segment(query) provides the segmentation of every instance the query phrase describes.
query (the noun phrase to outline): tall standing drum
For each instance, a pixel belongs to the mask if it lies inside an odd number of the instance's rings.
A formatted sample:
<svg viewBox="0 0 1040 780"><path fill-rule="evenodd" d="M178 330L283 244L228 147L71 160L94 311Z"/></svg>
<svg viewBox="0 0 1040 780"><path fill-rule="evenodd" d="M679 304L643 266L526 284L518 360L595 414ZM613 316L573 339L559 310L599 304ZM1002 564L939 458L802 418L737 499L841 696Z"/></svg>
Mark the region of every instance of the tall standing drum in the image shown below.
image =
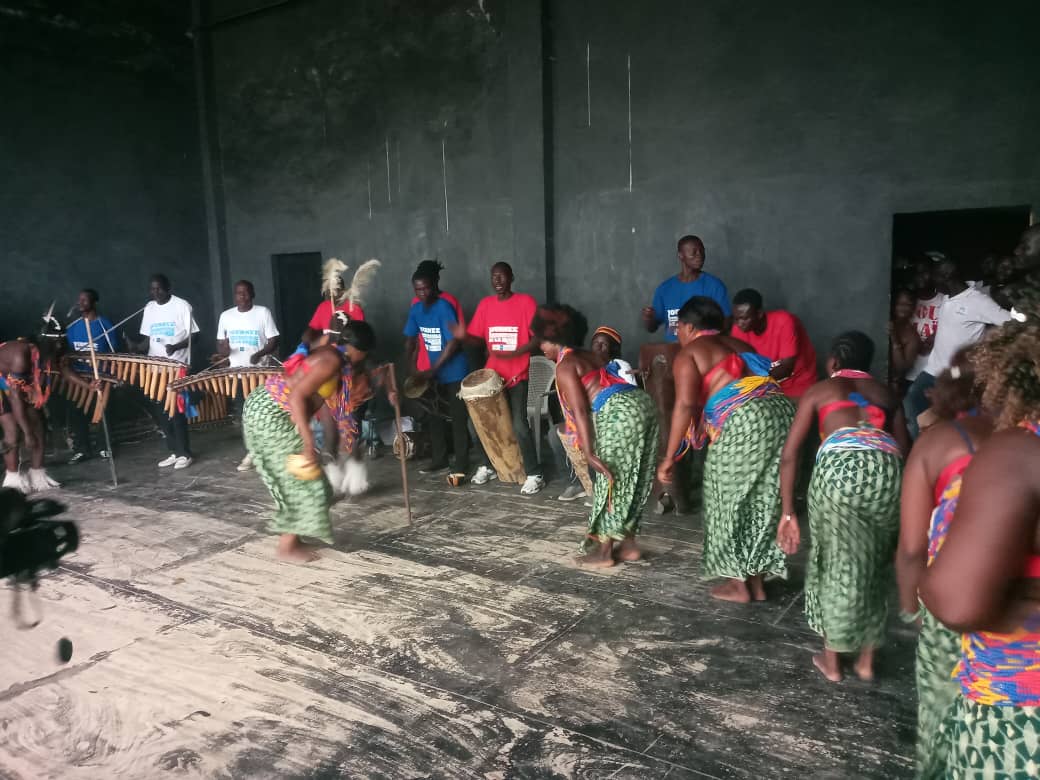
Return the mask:
<svg viewBox="0 0 1040 780"><path fill-rule="evenodd" d="M481 369L470 374L462 381L459 396L465 403L474 427L488 457L500 480L522 484L526 478L520 450L512 425L512 419L508 401L504 393L504 381L493 369Z"/></svg>

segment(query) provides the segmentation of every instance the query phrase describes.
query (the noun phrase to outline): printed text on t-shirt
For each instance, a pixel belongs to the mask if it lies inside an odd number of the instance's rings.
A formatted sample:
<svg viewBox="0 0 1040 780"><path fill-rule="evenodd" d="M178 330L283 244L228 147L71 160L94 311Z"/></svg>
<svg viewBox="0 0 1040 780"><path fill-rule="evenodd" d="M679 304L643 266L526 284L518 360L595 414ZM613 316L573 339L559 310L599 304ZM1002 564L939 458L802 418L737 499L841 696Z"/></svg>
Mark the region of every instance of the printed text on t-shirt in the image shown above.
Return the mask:
<svg viewBox="0 0 1040 780"><path fill-rule="evenodd" d="M488 335L487 342L489 350L494 351L515 351L518 344L518 337L519 329L515 326L490 326L488 329Z"/></svg>

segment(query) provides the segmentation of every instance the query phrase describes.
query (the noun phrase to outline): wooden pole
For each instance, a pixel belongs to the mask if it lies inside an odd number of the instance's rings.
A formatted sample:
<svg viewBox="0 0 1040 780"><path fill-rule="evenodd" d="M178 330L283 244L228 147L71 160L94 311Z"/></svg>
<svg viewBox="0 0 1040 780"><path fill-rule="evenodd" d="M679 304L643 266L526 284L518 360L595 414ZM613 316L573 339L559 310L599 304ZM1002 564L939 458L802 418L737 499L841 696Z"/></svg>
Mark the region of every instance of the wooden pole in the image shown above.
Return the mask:
<svg viewBox="0 0 1040 780"><path fill-rule="evenodd" d="M105 413L107 409L103 409L101 416L101 421L106 443L113 487L118 487L118 481L113 450ZM84 319L88 340L92 369L95 382L100 380L94 341L92 334L92 321ZM104 402L102 391L100 386L97 390L97 398L96 403L100 405Z"/></svg>
<svg viewBox="0 0 1040 780"><path fill-rule="evenodd" d="M387 375L386 384L388 389L393 395L393 403L395 418L396 433L398 441L398 453L400 462L404 499L408 523L412 524L412 518L407 477L406 454L406 449L400 409L400 401L398 395L394 365L390 363L385 368Z"/></svg>

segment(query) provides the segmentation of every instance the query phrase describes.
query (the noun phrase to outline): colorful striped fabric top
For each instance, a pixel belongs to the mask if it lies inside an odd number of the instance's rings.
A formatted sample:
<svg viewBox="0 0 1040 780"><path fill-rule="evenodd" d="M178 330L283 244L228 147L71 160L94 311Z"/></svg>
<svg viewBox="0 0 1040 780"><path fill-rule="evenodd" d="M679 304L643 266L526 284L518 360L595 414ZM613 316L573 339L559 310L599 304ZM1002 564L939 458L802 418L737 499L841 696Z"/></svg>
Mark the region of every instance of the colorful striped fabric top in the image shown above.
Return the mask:
<svg viewBox="0 0 1040 780"><path fill-rule="evenodd" d="M14 391L22 393L35 408L40 409L45 405L50 396L52 390L51 379L51 366L49 360L45 363L41 361L39 350L36 345L30 345L30 351L31 373L12 372L0 374L0 392L8 393ZM5 346L5 342L0 343L0 347Z"/></svg>
<svg viewBox="0 0 1040 780"><path fill-rule="evenodd" d="M937 491L941 490L937 503L932 514L929 532L928 559L929 564L934 560L944 541L951 521L955 512L961 489L963 471L967 466L972 456L968 454L958 458L949 465L955 468L946 467L940 475Z"/></svg>
<svg viewBox="0 0 1040 780"><path fill-rule="evenodd" d="M739 365L748 374L727 384L706 399L701 419L693 419L675 454L676 460L682 457L691 449L701 449L710 442L714 442L721 436L726 421L731 414L752 399L775 395L784 395L781 386L769 375L770 365L769 359L755 353L734 353L728 359L727 372Z"/></svg>
<svg viewBox="0 0 1040 780"><path fill-rule="evenodd" d="M965 697L980 704L1019 707L1040 707L1040 611L1034 611L1014 633L1002 634L987 631L962 635L962 657L955 672ZM1022 422L1022 427L1040 436L1040 420Z"/></svg>
<svg viewBox="0 0 1040 780"><path fill-rule="evenodd" d="M341 355L342 369L338 390L325 399L325 403L332 412L339 434L339 448L341 452L351 452L359 432L359 424L355 412L367 398L358 398L353 391L353 368L342 347L337 347ZM288 374L274 374L265 381L265 389L284 411L289 412L288 402L290 393L287 381Z"/></svg>
<svg viewBox="0 0 1040 780"><path fill-rule="evenodd" d="M899 446L888 432L871 426L843 427L837 429L824 439L817 453L817 462L825 453L853 450L877 450L891 454L901 456L902 452Z"/></svg>
<svg viewBox="0 0 1040 780"><path fill-rule="evenodd" d="M629 384L618 372L618 366L612 362L605 367L589 372L580 378L586 388L595 379L601 388L591 403L591 410L596 413L601 409L609 398L618 393L638 389L635 385ZM580 449L578 433L573 413L562 392L557 384L557 392L564 418L564 428L562 434L569 444L575 448ZM566 355L573 353L573 348L567 347L561 347L556 363L558 367Z"/></svg>

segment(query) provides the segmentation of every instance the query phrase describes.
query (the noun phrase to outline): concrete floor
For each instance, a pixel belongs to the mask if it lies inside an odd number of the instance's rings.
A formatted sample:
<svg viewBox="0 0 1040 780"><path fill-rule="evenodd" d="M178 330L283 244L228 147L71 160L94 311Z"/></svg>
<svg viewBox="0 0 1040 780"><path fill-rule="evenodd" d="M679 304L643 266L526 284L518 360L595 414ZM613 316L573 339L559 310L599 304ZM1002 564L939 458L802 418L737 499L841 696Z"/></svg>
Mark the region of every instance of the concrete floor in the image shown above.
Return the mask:
<svg viewBox="0 0 1040 780"><path fill-rule="evenodd" d="M712 601L699 575L702 536L697 518L647 518L642 538L647 560L600 573L577 569L570 561L585 526L582 506L557 502L559 482L530 500L506 486L449 490L438 480L411 472L415 523L407 526L395 460L374 461L372 493L334 508L336 543L315 565L278 563L264 526L270 500L256 475L233 470L242 453L233 428L195 434L196 465L182 472L161 472L153 466L162 454L157 441L122 448L118 464L123 483L113 491L102 461L51 469L82 532L81 550L41 584L44 622L32 632L6 627L0 678L0 778L151 778L174 774L209 777L492 778L897 778L911 775L914 716L912 635L895 625L880 658L877 683L826 684L808 660L820 642L805 625L800 595L801 565L788 582L771 582L769 603L742 607ZM75 643L71 663L59 664L54 645L64 635Z"/></svg>

